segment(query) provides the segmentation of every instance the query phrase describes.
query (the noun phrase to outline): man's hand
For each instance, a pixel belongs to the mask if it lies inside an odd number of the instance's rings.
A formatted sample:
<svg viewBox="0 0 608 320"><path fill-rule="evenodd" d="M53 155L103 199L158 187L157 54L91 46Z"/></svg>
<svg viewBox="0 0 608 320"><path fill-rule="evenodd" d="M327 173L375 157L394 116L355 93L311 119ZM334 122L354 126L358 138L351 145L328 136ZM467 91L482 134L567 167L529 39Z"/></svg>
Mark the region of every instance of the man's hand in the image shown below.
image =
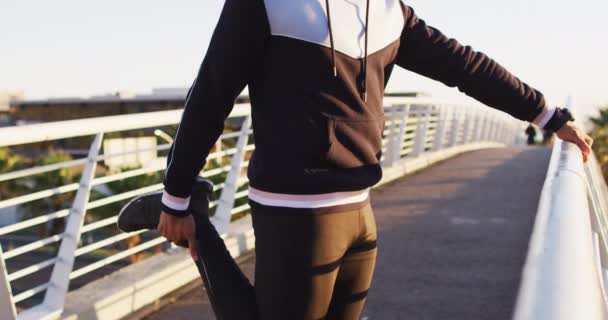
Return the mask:
<svg viewBox="0 0 608 320"><path fill-rule="evenodd" d="M568 122L561 128L555 133L560 139L574 143L579 147L582 153L584 162L587 162L588 157L591 152L591 147L593 143L593 139L585 133L572 122Z"/></svg>
<svg viewBox="0 0 608 320"><path fill-rule="evenodd" d="M157 228L160 233L172 243L176 243L186 241L188 242L189 250L194 261L198 260L198 255L195 230L195 225L193 217L191 215L184 217L178 217L170 215L164 212L161 212L159 224Z"/></svg>

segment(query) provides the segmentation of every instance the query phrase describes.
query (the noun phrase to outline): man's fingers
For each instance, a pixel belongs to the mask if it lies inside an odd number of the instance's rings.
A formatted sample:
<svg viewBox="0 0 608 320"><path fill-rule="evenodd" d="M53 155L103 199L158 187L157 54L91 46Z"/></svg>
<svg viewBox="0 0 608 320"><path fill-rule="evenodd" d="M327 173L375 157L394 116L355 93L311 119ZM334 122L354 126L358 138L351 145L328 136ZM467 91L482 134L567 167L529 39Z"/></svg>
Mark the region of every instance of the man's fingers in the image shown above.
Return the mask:
<svg viewBox="0 0 608 320"><path fill-rule="evenodd" d="M585 137L577 136L576 143L582 153L584 162L586 162L591 151L590 146L588 143L586 138Z"/></svg>
<svg viewBox="0 0 608 320"><path fill-rule="evenodd" d="M593 140L590 136L586 135L585 137L585 141L590 148L593 144Z"/></svg>
<svg viewBox="0 0 608 320"><path fill-rule="evenodd" d="M191 256L194 261L198 261L198 253L197 242L195 238L193 237L189 239L188 238L188 243L189 249Z"/></svg>

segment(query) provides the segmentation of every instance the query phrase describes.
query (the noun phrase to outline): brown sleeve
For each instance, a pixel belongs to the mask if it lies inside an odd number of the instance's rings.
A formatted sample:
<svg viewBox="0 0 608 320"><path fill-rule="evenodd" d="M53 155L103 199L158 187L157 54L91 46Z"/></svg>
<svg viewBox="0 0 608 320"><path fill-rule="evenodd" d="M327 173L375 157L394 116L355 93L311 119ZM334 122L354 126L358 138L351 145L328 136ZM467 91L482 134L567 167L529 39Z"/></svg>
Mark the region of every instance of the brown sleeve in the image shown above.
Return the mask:
<svg viewBox="0 0 608 320"><path fill-rule="evenodd" d="M457 87L462 92L491 107L504 111L521 120L531 121L545 109L545 100L541 93L520 80L503 67L483 53L475 51L469 46L464 46L456 40L447 37L438 30L429 26L422 20L418 18L411 7L403 5L405 24L401 37L401 43L396 60L396 64L408 70L441 82L450 87Z"/></svg>
<svg viewBox="0 0 608 320"><path fill-rule="evenodd" d="M210 149L223 131L225 120L232 110L236 98L250 81L261 64L265 44L270 32L264 5L262 0L226 0L206 54L195 80L186 98L185 107L175 140L171 148L164 180L165 192L176 197L188 198L195 178L204 166Z"/></svg>

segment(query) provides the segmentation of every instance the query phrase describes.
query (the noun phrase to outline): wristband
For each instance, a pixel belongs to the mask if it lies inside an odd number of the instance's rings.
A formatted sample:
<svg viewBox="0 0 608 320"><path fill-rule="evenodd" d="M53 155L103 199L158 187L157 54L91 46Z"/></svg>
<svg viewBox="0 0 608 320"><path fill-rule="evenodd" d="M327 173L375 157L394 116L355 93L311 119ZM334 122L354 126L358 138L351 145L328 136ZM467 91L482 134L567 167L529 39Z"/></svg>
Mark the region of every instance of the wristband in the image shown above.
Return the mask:
<svg viewBox="0 0 608 320"><path fill-rule="evenodd" d="M163 203L162 204L162 211L170 215L178 217L186 217L190 215L190 212L187 210L177 210L169 207Z"/></svg>
<svg viewBox="0 0 608 320"><path fill-rule="evenodd" d="M555 132L564 126L567 122L575 120L569 110L565 108L564 109L556 108L554 115L550 119L544 127L544 129L551 132Z"/></svg>

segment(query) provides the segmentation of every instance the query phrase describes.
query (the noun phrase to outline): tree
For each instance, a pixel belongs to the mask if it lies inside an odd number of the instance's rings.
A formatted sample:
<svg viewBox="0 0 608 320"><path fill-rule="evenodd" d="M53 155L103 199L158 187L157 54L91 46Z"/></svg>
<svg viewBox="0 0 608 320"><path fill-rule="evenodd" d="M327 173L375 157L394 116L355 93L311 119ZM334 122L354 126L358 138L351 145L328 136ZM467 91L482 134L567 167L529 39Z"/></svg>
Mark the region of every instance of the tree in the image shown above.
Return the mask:
<svg viewBox="0 0 608 320"><path fill-rule="evenodd" d="M69 168L61 168L61 169L50 171L32 176L29 184L30 188L29 193L48 189L80 181L81 169ZM55 212L69 207L73 201L76 192L66 192L34 202L25 205L31 216L37 216L39 212L46 213ZM46 155L35 161L35 166L40 166L64 162L72 160L72 156L62 151L57 151L51 148ZM65 218L57 218L52 221L50 225L42 224L40 230L40 236L43 237L63 232L65 225Z"/></svg>
<svg viewBox="0 0 608 320"><path fill-rule="evenodd" d="M24 166L25 159L17 155L15 155L6 148L0 148L0 174L14 171L20 169ZM22 192L21 188L16 184L14 180L6 181L0 182L0 199L10 198L17 195L21 194L20 191Z"/></svg>
<svg viewBox="0 0 608 320"><path fill-rule="evenodd" d="M593 123L596 128L604 128L608 127L608 105L604 107L599 109L599 116L597 117L591 117L589 120Z"/></svg>

